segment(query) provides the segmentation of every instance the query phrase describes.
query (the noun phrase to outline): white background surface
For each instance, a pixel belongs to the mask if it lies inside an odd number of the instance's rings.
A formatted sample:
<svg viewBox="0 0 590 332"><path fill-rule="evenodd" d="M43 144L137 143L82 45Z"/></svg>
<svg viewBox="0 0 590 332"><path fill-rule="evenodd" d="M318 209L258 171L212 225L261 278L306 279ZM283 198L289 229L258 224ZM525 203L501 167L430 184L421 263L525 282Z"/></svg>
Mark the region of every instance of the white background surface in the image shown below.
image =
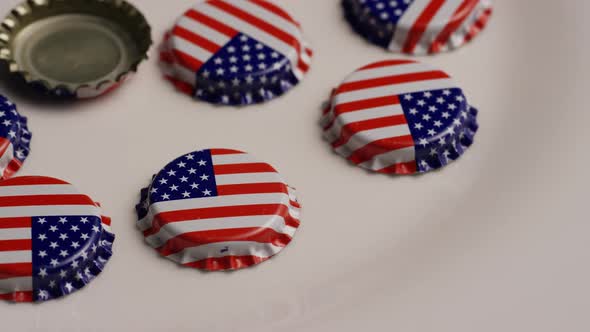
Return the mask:
<svg viewBox="0 0 590 332"><path fill-rule="evenodd" d="M589 223L587 218L589 143L588 81L590 52L587 20L590 10L588 1L497 0L490 26L473 43L453 53L425 59L451 73L464 88L471 103L480 109L481 128L473 148L460 161L437 173L416 177L390 177L370 174L348 165L322 141L318 124L320 106L329 93L351 70L370 62L394 57L356 37L343 19L338 0L280 0L302 24L316 52L311 73L296 89L272 103L243 109L217 108L185 98L160 78L155 47L149 61L141 66L139 75L115 93L99 100L66 106L39 103L19 95L2 84L0 88L31 121L33 151L20 175L47 175L67 179L104 204L116 233L115 254L103 274L82 291L61 300L38 305L0 303L0 331L242 331L439 331L460 332L535 331L589 331L590 277ZM303 224L293 243L282 254L258 267L234 273L207 273L181 268L159 257L146 245L135 227L134 207L140 187L147 185L151 175L175 157L198 148L231 147L246 150L275 165L299 192L304 208ZM135 0L151 22L156 40L193 1ZM6 12L17 0L2 0L0 12Z"/></svg>

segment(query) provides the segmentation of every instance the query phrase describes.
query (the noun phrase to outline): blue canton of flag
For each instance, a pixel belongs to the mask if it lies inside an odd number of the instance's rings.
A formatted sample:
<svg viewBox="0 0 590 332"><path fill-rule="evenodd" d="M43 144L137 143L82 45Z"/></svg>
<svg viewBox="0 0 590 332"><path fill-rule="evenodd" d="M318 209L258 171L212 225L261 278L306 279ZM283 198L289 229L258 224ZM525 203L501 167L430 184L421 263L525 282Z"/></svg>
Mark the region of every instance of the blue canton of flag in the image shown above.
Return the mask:
<svg viewBox="0 0 590 332"><path fill-rule="evenodd" d="M250 102L269 99L282 93L296 84L298 80L293 73L290 61L282 54L246 34L240 33L230 41L200 68L197 77L198 82L196 93L198 97L226 104L232 103L234 99L245 98Z"/></svg>
<svg viewBox="0 0 590 332"><path fill-rule="evenodd" d="M399 96L415 144L417 165L420 171L424 172L441 166L441 160L456 160L462 150L460 142L457 141L457 136L461 141L465 136L466 127L463 120L469 116L465 110L470 108L460 88L417 92ZM450 145L454 149L448 149Z"/></svg>
<svg viewBox="0 0 590 332"><path fill-rule="evenodd" d="M395 26L405 12L414 1L415 0L361 0L360 2L370 10L374 17L378 18L382 23L392 24L392 27Z"/></svg>
<svg viewBox="0 0 590 332"><path fill-rule="evenodd" d="M192 153L177 159L166 167L154 180L150 192L150 200L152 204L158 202L207 197L214 197L218 195L212 158L210 150L205 150Z"/></svg>
<svg viewBox="0 0 590 332"><path fill-rule="evenodd" d="M104 257L95 257L100 247L110 245L115 238L109 233L105 232L106 237L101 240L101 218L94 216L41 216L32 218L32 244L33 282L35 301L44 301L70 293L81 288L102 271L95 264L105 264Z"/></svg>
<svg viewBox="0 0 590 332"><path fill-rule="evenodd" d="M16 109L16 106L10 101L2 96L0 96L0 141L4 138L10 141L15 149L14 153L14 157L23 163L30 151L29 146L31 135L26 125L26 119L20 116Z"/></svg>

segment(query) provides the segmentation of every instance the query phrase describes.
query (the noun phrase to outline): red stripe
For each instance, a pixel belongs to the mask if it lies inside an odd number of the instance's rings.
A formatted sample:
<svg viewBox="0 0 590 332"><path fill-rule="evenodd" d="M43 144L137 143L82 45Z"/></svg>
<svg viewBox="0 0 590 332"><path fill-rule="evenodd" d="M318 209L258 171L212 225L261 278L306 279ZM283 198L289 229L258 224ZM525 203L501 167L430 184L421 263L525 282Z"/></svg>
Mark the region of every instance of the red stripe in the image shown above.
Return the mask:
<svg viewBox="0 0 590 332"><path fill-rule="evenodd" d="M205 15L192 9L185 13L185 16L195 20L231 38L235 37L239 32L231 27L215 19Z"/></svg>
<svg viewBox="0 0 590 332"><path fill-rule="evenodd" d="M27 176L25 177L19 177L0 182L0 186L13 186L34 185L52 185L69 184L67 182L53 178L38 176Z"/></svg>
<svg viewBox="0 0 590 332"><path fill-rule="evenodd" d="M341 131L341 137L331 145L336 148L347 143L353 135L363 131L405 124L407 123L405 115L401 114L402 115L397 115L386 117L362 121L351 123L343 127Z"/></svg>
<svg viewBox="0 0 590 332"><path fill-rule="evenodd" d="M384 168L378 171L378 172L386 174L398 174L402 175L415 174L417 171L417 165L415 161L410 162L402 163L395 164L386 168Z"/></svg>
<svg viewBox="0 0 590 332"><path fill-rule="evenodd" d="M32 267L32 263L13 263L9 264L0 264L0 279L5 279L31 276L33 268Z"/></svg>
<svg viewBox="0 0 590 332"><path fill-rule="evenodd" d="M242 164L238 164L216 165L214 167L214 171L215 175L237 174L252 173L258 173L277 172L273 167L268 164L264 163L244 163Z"/></svg>
<svg viewBox="0 0 590 332"><path fill-rule="evenodd" d="M288 13L281 8L275 5L268 1L264 0L253 0L249 1L269 11L278 16L279 16L295 25L299 28L300 26L299 22L295 21Z"/></svg>
<svg viewBox="0 0 590 332"><path fill-rule="evenodd" d="M382 61L371 64L370 64L359 69L359 71L361 70L365 70L378 68L406 64L412 64L417 62L413 60L405 60L399 59L401 60L390 60Z"/></svg>
<svg viewBox="0 0 590 332"><path fill-rule="evenodd" d="M88 196L82 195L36 195L34 196L14 196L0 197L0 207L21 206L29 206L38 205L42 206L53 205L94 205L94 203Z"/></svg>
<svg viewBox="0 0 590 332"><path fill-rule="evenodd" d="M32 240L28 239L22 239L18 240L0 240L0 252L5 251L19 251L32 250Z"/></svg>
<svg viewBox="0 0 590 332"><path fill-rule="evenodd" d="M431 46L430 52L432 53L439 52L443 46L447 43L452 34L457 30L478 4L480 0L464 0L454 13L451 19L445 27L439 34L436 39Z"/></svg>
<svg viewBox="0 0 590 332"><path fill-rule="evenodd" d="M478 19L471 28L469 32L465 37L465 41L468 42L472 39L483 30L483 29L487 24L491 16L493 11L492 8L488 8Z"/></svg>
<svg viewBox="0 0 590 332"><path fill-rule="evenodd" d="M152 227L144 232L144 236L150 236L159 232L162 227L170 223L188 221L186 220L207 219L245 216L268 215L274 215L283 216L287 225L294 227L299 227L299 222L290 216L287 206L280 204L259 204L257 205L233 206L227 206L185 210L166 212L158 214L154 219L152 223Z"/></svg>
<svg viewBox="0 0 590 332"><path fill-rule="evenodd" d="M13 228L30 228L32 225L32 219L29 217L22 217L18 218L0 218L0 229Z"/></svg>
<svg viewBox="0 0 590 332"><path fill-rule="evenodd" d="M273 193L283 193L288 194L288 190L285 184L281 183L257 183L255 184L247 184L225 185L221 185L217 187L218 195L223 196L235 195L250 194Z"/></svg>
<svg viewBox="0 0 590 332"><path fill-rule="evenodd" d="M15 292L8 294L0 294L0 300L12 301L17 302L33 302L33 292L31 291L28 291L24 292Z"/></svg>
<svg viewBox="0 0 590 332"><path fill-rule="evenodd" d="M174 64L174 58L171 53L167 52L161 52L160 55L160 61L171 65Z"/></svg>
<svg viewBox="0 0 590 332"><path fill-rule="evenodd" d="M233 6L226 2L220 1L212 1L207 3L215 7L252 25L265 32L270 34L286 43L294 48L298 57L301 53L301 46L299 42L296 38L272 25L238 8ZM301 61L299 61L298 66L301 67Z"/></svg>
<svg viewBox="0 0 590 332"><path fill-rule="evenodd" d="M193 91L193 86L183 81L181 81L171 76L164 76L172 83L173 83L178 90L184 93L192 96L194 92Z"/></svg>
<svg viewBox="0 0 590 332"><path fill-rule="evenodd" d="M172 51L177 61L176 62L182 65L192 71L197 72L203 64L202 62L188 54L176 49Z"/></svg>
<svg viewBox="0 0 590 332"><path fill-rule="evenodd" d="M7 138L1 137L0 138L0 156L4 155L9 146L10 146L11 142Z"/></svg>
<svg viewBox="0 0 590 332"><path fill-rule="evenodd" d="M4 171L3 176L4 180L5 179L12 177L22 166L22 162L16 158L11 160Z"/></svg>
<svg viewBox="0 0 590 332"><path fill-rule="evenodd" d="M408 53L412 53L426 30L430 22L435 15L445 2L445 0L431 0L427 6L417 19L410 31L404 47L403 52Z"/></svg>
<svg viewBox="0 0 590 332"><path fill-rule="evenodd" d="M110 217L106 216L101 216L102 223L109 226L111 225L112 219Z"/></svg>
<svg viewBox="0 0 590 332"><path fill-rule="evenodd" d="M173 29L172 33L176 36L180 37L214 54L218 51L221 47L207 39L179 26L177 26Z"/></svg>
<svg viewBox="0 0 590 332"><path fill-rule="evenodd" d="M250 267L261 263L269 259L271 257L243 256L224 256L226 257L214 258L209 258L195 262L184 264L184 266L211 271L218 271L238 269Z"/></svg>
<svg viewBox="0 0 590 332"><path fill-rule="evenodd" d="M381 97L368 99L346 103L340 104L335 107L333 113L335 118L327 125L323 128L326 130L331 127L338 116L345 113L363 110L373 108L400 104L399 97L397 96L387 96Z"/></svg>
<svg viewBox="0 0 590 332"><path fill-rule="evenodd" d="M164 256L168 256L180 252L185 249L214 243L246 241L250 242L267 243L280 247L284 247L290 243L291 237L285 234L281 234L270 228L265 228L255 227L253 228L244 228L234 229L214 230L186 233L178 236L167 241L165 245L155 250Z"/></svg>
<svg viewBox="0 0 590 332"><path fill-rule="evenodd" d="M384 139L375 141L355 151L348 159L355 164L359 164L370 160L374 158L375 156L392 151L414 146L414 142L411 135L405 135L407 136L402 136Z"/></svg>
<svg viewBox="0 0 590 332"><path fill-rule="evenodd" d="M228 149L211 149L210 151L211 155L220 155L237 154L244 154L244 152L236 150Z"/></svg>
<svg viewBox="0 0 590 332"><path fill-rule="evenodd" d="M301 208L301 207L300 203L292 200L290 200L290 205L296 208Z"/></svg>
<svg viewBox="0 0 590 332"><path fill-rule="evenodd" d="M428 72L411 73L399 75L396 75L371 79L354 82L346 83L340 86L337 91L338 94L359 90L391 85L408 83L413 82L430 80L447 78L451 77L443 71L426 71Z"/></svg>
<svg viewBox="0 0 590 332"><path fill-rule="evenodd" d="M307 49L306 47L305 52L310 58L313 57L314 52L313 51L312 49L308 48Z"/></svg>

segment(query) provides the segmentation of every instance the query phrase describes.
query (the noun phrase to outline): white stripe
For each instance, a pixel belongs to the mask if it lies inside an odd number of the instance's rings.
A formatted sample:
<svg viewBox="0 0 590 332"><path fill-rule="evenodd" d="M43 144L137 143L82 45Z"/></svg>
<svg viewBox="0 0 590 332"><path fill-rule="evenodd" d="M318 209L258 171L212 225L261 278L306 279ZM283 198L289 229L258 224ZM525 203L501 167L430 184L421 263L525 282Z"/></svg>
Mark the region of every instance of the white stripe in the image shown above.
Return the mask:
<svg viewBox="0 0 590 332"><path fill-rule="evenodd" d="M9 144L4 153L0 158L0 175L3 175L5 170L13 159L14 157L14 150L13 145L12 143L8 141L8 145Z"/></svg>
<svg viewBox="0 0 590 332"><path fill-rule="evenodd" d="M214 54L185 39L176 35L172 35L170 39L171 44L173 49L179 50L183 52L204 63Z"/></svg>
<svg viewBox="0 0 590 332"><path fill-rule="evenodd" d="M404 163L410 162L415 160L415 148L414 146L406 148L392 151L382 154L375 156L372 160L359 164L359 166L376 171L389 167L395 164Z"/></svg>
<svg viewBox="0 0 590 332"><path fill-rule="evenodd" d="M409 6L400 19L397 23L392 42L390 44L389 49L395 52L400 52L404 47L413 26L416 21L431 1L429 0L423 0L421 1L415 1Z"/></svg>
<svg viewBox="0 0 590 332"><path fill-rule="evenodd" d="M335 149L335 151L343 156L348 157L357 150L375 141L388 138L392 138L401 136L410 135L410 131L407 124L403 124L401 125L393 126L364 131L358 133L352 136L347 143Z"/></svg>
<svg viewBox="0 0 590 332"><path fill-rule="evenodd" d="M5 240L31 239L31 228L8 228L4 229L0 228L0 241Z"/></svg>
<svg viewBox="0 0 590 332"><path fill-rule="evenodd" d="M112 234L113 234L113 232L111 226L103 223L101 223L103 229L108 232Z"/></svg>
<svg viewBox="0 0 590 332"><path fill-rule="evenodd" d="M177 23L177 25L198 35L212 42L221 47L222 47L232 39L226 35L221 33L216 30L210 28L189 17L182 16Z"/></svg>
<svg viewBox="0 0 590 332"><path fill-rule="evenodd" d="M24 250L22 251L0 251L0 264L25 263L29 263L32 262L32 252L29 250Z"/></svg>
<svg viewBox="0 0 590 332"><path fill-rule="evenodd" d="M281 40L266 32L224 11L210 5L209 3L205 2L195 7L194 10L223 22L237 30L238 30L250 36L272 48L286 57L291 63L293 69L297 68L299 54L293 46L285 43Z"/></svg>
<svg viewBox="0 0 590 332"><path fill-rule="evenodd" d="M0 207L0 217L4 218L15 217L40 216L70 216L87 215L100 217L102 211L98 207L91 205L57 205L53 206L28 206L6 207Z"/></svg>
<svg viewBox="0 0 590 332"><path fill-rule="evenodd" d="M238 174L216 175L216 183L219 187L219 185L246 184L265 183L284 183L283 179L278 173L274 172L269 172L267 173L254 173Z"/></svg>
<svg viewBox="0 0 590 332"><path fill-rule="evenodd" d="M237 1L234 0L230 1L223 1L241 9L246 12L270 24L288 34L294 37L298 40L302 40L301 32L300 28L284 18L273 13L251 2L247 1Z"/></svg>
<svg viewBox="0 0 590 332"><path fill-rule="evenodd" d="M289 199L288 195L281 193L267 193L263 194L256 194L238 195L211 197L159 202L151 205L149 211L148 215L138 222L138 226L143 232L151 227L152 220L154 216L160 213L190 209L210 208L228 206L241 206L261 204L283 204L289 207Z"/></svg>
<svg viewBox="0 0 590 332"><path fill-rule="evenodd" d="M276 215L258 215L256 216L247 216L204 219L192 220L170 224L166 224L158 233L145 238L152 247L157 248L165 244L168 240L185 233L208 231L247 228L267 228L272 229L279 233L288 235L292 237L297 229L286 225L283 217Z"/></svg>
<svg viewBox="0 0 590 332"><path fill-rule="evenodd" d="M220 243L216 243L195 247L185 249L178 253L167 256L168 258L181 264L185 264L202 260L209 258L218 258L231 255L236 256L245 256L250 255L265 258L271 257L281 251L283 248L266 243L250 242L224 242ZM229 248L229 252L221 252L224 248Z"/></svg>
<svg viewBox="0 0 590 332"><path fill-rule="evenodd" d="M365 89L342 93L335 96L333 101L333 105L337 105L345 103L381 97L398 95L408 93L414 93L420 91L436 90L441 89L451 88L456 86L452 79L444 78L446 79L438 79L421 81L401 84L383 86L374 88Z"/></svg>
<svg viewBox="0 0 590 332"><path fill-rule="evenodd" d="M12 186L4 186L0 187L0 197L18 196L41 195L79 195L80 193L74 186L67 184L58 184L54 185L34 185Z"/></svg>
<svg viewBox="0 0 590 332"><path fill-rule="evenodd" d="M348 76L343 83L348 83L392 76L414 73L424 72L436 70L432 67L423 63L411 63L409 64L401 64L375 68L360 70L357 71Z"/></svg>
<svg viewBox="0 0 590 332"><path fill-rule="evenodd" d="M7 294L15 292L29 291L33 290L33 282L31 277L17 277L19 278L0 279L0 294Z"/></svg>
<svg viewBox="0 0 590 332"><path fill-rule="evenodd" d="M255 160L251 155L243 153L239 154L228 154L216 155L212 155L212 161L215 166L222 165L234 164L251 163L256 163L260 161Z"/></svg>
<svg viewBox="0 0 590 332"><path fill-rule="evenodd" d="M461 4L463 2L460 0L456 0L454 1L445 1L441 8L437 12L430 22L426 30L425 30L414 51L417 54L423 54L428 52L433 41L435 41L438 36L452 18L454 13Z"/></svg>
<svg viewBox="0 0 590 332"><path fill-rule="evenodd" d="M372 108L358 111L342 113L336 119L333 125L324 133L329 142L333 142L341 136L342 127L357 122L404 114L402 106L399 103L394 105L390 105Z"/></svg>

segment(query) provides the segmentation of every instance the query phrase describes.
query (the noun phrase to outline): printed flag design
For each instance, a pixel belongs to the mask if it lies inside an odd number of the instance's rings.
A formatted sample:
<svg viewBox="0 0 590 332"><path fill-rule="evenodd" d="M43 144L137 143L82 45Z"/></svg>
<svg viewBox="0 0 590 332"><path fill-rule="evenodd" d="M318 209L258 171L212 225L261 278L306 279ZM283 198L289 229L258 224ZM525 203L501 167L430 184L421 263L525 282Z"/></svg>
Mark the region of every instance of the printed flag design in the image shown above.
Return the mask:
<svg viewBox="0 0 590 332"><path fill-rule="evenodd" d="M260 0L237 0L233 1L209 0L197 5L185 13L166 37L161 55L166 77L176 85L181 91L212 103L240 105L266 101L282 94L298 83L309 69L312 52L304 41L299 24L283 10L271 2Z"/></svg>
<svg viewBox="0 0 590 332"><path fill-rule="evenodd" d="M492 12L491 2L487 0L344 0L343 3L347 18L356 30L370 40L393 51L411 54L422 54L435 53L459 47L470 40L484 28Z"/></svg>
<svg viewBox="0 0 590 332"><path fill-rule="evenodd" d="M0 299L19 302L37 302L50 300L64 296L82 288L101 272L111 255L114 236L110 231L110 219L101 215L100 207L87 196L82 195L70 184L56 179L40 177L21 177L0 182Z"/></svg>
<svg viewBox="0 0 590 332"><path fill-rule="evenodd" d="M10 177L19 170L30 152L30 141L32 136L27 127L27 119L18 113L15 105L6 98L0 95L0 179L6 179Z"/></svg>
<svg viewBox="0 0 590 332"><path fill-rule="evenodd" d="M476 119L477 111L469 105L461 89L457 87L447 74L411 60L391 60L377 63L364 67L349 76L341 86L334 91L331 101L324 113L321 123L324 129L324 135L336 152L358 166L374 171L384 173L407 174L422 173L440 168L459 158L472 143L478 127Z"/></svg>
<svg viewBox="0 0 590 332"><path fill-rule="evenodd" d="M162 255L182 265L211 271L239 269L260 263L279 253L291 240L300 224L299 217L300 206L293 190L284 181L274 168L268 164L258 161L246 153L233 150L214 149L194 152L178 158L167 166L154 178L150 187L143 190L142 201L137 207L139 228L143 233L147 242Z"/></svg>

